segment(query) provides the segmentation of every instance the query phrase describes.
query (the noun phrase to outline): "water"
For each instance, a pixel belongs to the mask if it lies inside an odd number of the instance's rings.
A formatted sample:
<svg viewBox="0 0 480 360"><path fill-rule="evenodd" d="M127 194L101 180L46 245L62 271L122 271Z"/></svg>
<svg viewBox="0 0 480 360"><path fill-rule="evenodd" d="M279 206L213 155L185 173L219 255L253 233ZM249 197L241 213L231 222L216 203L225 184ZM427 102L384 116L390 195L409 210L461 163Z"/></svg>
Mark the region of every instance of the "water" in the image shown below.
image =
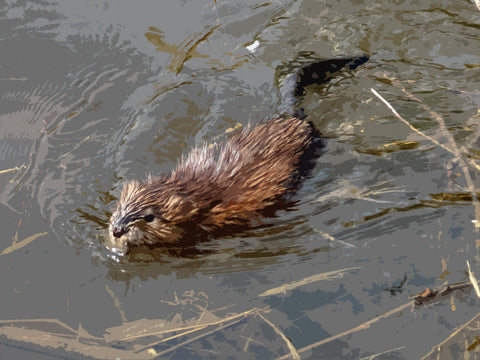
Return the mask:
<svg viewBox="0 0 480 360"><path fill-rule="evenodd" d="M427 306L406 307L364 329L322 344L317 343L405 305L413 293L467 280L465 259L478 271L480 242L474 228L475 211L472 201L439 200L443 193L469 192L464 174L454 156L400 122L369 89L376 89L415 127L448 146L448 140L431 113L401 91L405 89L442 117L469 167L477 185L479 91L478 11L472 3L395 1L319 1L232 2L206 1L113 1L93 2L7 1L0 9L1 46L0 87L0 209L4 232L0 245L2 282L1 309L1 354L30 357L30 349L44 356L123 358L151 358L163 356L156 339L143 339L139 334L211 323L246 312L239 322L164 354L173 358L196 357L272 358L289 353L286 337L305 359L363 358L382 353L376 358L420 358L478 312L478 301L470 289L457 291ZM193 258L164 256L154 262L148 256L135 262L112 254L103 246L108 220L124 181L170 171L180 156L196 145L224 139L230 129L254 124L279 112L282 106L275 69L295 59L302 51L311 51L325 59L369 54L370 61L354 71L343 71L325 85L310 85L296 105L304 107L309 119L328 139L326 151L295 197L297 208L279 212L268 228L199 245L206 253ZM100 351L90 355L78 337L97 341ZM268 291L288 284L287 291L264 295ZM66 347L38 340L47 335ZM137 336L129 349L124 339ZM334 271L326 280L314 276ZM258 41L254 52L246 48Z"/></svg>

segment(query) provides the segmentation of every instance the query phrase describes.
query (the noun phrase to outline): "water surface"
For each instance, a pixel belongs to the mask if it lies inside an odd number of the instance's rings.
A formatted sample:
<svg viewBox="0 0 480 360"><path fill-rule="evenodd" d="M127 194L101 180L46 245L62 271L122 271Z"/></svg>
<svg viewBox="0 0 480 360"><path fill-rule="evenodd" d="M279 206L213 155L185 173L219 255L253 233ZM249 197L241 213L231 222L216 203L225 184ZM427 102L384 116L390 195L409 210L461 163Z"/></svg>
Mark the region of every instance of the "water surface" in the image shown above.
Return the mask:
<svg viewBox="0 0 480 360"><path fill-rule="evenodd" d="M2 352L13 357L31 356L30 348L48 358L55 356L134 357L209 358L275 358L291 353L287 341L306 359L359 359L382 353L377 358L419 359L477 313L479 303L469 289L457 291L427 306L405 306L411 294L467 280L465 259L478 269L480 242L474 228L475 211L471 198L442 195L469 192L464 173L454 155L402 124L369 89L376 89L416 128L448 146L446 133L423 104L443 118L476 184L478 169L479 40L478 12L473 3L437 1L313 1L204 1L107 1L99 2L7 1L0 9L2 63L0 67L0 210L4 232L0 245ZM278 113L282 107L275 70L307 51L326 59L368 54L371 60L357 70L340 72L328 84L309 86L296 105L303 107L309 119L328 139L326 151L295 196L296 208L278 212L268 228L199 245L206 253L193 258L164 256L160 261L132 261L111 254L103 245L107 223L124 181L171 171L180 155L205 142L223 140L232 129L254 124ZM161 349L159 330L217 323L229 325L206 331L201 337L175 349L172 340ZM364 329L320 343L370 320L401 308ZM60 341L57 348L38 339L46 334ZM91 345L101 349L92 356L80 340ZM416 96L422 103L410 99L402 89ZM157 338L141 338L147 331ZM221 322L241 314L229 324ZM255 51L246 48L258 41ZM19 328L26 340L12 330Z"/></svg>

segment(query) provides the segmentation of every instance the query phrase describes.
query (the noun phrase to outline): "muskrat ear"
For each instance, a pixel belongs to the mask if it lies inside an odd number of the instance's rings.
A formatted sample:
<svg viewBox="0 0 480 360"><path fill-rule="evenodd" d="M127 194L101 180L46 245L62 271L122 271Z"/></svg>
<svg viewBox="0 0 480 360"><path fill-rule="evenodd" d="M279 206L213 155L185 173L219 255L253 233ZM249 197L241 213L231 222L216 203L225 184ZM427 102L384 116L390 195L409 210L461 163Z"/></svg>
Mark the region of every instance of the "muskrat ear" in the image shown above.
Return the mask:
<svg viewBox="0 0 480 360"><path fill-rule="evenodd" d="M154 219L154 215L150 214L144 217L145 222L147 222L148 223L153 221Z"/></svg>

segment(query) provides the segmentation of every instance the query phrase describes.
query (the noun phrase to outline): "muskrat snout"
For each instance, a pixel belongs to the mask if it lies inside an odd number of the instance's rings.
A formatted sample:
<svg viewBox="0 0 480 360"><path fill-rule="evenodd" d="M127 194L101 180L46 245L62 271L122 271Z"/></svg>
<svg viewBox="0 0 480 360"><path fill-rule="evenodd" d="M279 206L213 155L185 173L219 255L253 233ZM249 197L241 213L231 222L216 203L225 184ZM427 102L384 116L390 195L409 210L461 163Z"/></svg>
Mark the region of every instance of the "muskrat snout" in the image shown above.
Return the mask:
<svg viewBox="0 0 480 360"><path fill-rule="evenodd" d="M119 238L125 234L131 229L127 228L126 228L114 226L112 232L113 236L117 238Z"/></svg>

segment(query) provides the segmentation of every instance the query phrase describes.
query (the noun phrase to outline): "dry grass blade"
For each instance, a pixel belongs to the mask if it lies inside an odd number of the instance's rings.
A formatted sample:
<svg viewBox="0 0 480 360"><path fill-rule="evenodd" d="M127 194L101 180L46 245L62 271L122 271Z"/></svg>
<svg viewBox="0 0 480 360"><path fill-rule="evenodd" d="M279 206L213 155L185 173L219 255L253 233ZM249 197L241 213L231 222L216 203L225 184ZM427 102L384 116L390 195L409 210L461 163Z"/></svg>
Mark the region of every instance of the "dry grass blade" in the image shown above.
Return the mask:
<svg viewBox="0 0 480 360"><path fill-rule="evenodd" d="M209 324L205 324L201 326L198 330L200 330L209 327L213 327L213 329L202 333L194 337L190 338L164 350L160 352L156 352L152 347L163 342L169 339L161 340L149 345L141 349L136 351L136 353L140 353L146 351L149 353L153 353L157 356L161 356L168 353L173 351L198 340L221 330L225 328L233 325L239 322L248 314L252 313L253 310L258 313L258 309L252 309L237 316L234 320L228 321L223 322L223 324L219 326L212 326ZM176 336L173 337L168 339L175 338Z"/></svg>
<svg viewBox="0 0 480 360"><path fill-rule="evenodd" d="M338 334L309 345L297 350L297 353L301 354L300 353L314 349L314 348L333 341L340 338L362 330L368 329L371 325L375 323L384 318L386 318L396 313L400 312L413 305L413 301L410 301L390 311L378 316L375 318L365 322L358 326ZM287 359L289 355L284 355L276 360L282 360Z"/></svg>
<svg viewBox="0 0 480 360"><path fill-rule="evenodd" d="M456 154L452 152L449 148L445 146L440 143L435 139L429 136L417 129L413 126L398 113L388 101L379 94L376 90L372 88L371 92L376 96L391 110L394 115L411 129L420 135L428 139L438 146L442 147L442 148L456 156Z"/></svg>
<svg viewBox="0 0 480 360"><path fill-rule="evenodd" d="M120 301L115 294L110 288L108 285L105 285L105 288L108 293L112 298L114 303L114 305L117 309L119 311L122 322L127 322L127 319L125 313L122 308L121 306L121 302Z"/></svg>
<svg viewBox="0 0 480 360"><path fill-rule="evenodd" d="M473 286L478 297L480 298L480 290L477 279L475 277L472 271L468 260L466 261L468 268L469 278L472 285Z"/></svg>
<svg viewBox="0 0 480 360"><path fill-rule="evenodd" d="M279 294L286 294L287 290L291 290L304 285L319 281L324 280L335 278L343 277L343 273L348 271L360 269L362 267L354 267L352 268L347 268L333 271L314 275L311 276L298 281L292 282L288 284L283 285L279 287L268 290L258 296L262 297Z"/></svg>
<svg viewBox="0 0 480 360"><path fill-rule="evenodd" d="M442 359L441 355L444 355L448 352L449 346L452 342L456 344L454 345L458 348L461 343L460 348L464 348L464 357L461 356L461 351L457 353L458 358L469 359L476 359L477 352L472 351L460 340L456 340L464 333L469 329L473 330L478 329L478 323L480 314L476 314L474 317L464 324L460 326L453 332L445 340L431 348L433 349L419 360L436 359Z"/></svg>
<svg viewBox="0 0 480 360"><path fill-rule="evenodd" d="M347 248L357 248L356 246L350 243L346 242L342 240L336 239L332 236L330 234L326 233L314 228L313 230L330 241L335 242L337 242L343 245Z"/></svg>
<svg viewBox="0 0 480 360"><path fill-rule="evenodd" d="M266 323L270 325L273 329L285 342L286 343L291 355L292 359L296 360L300 360L300 357L297 352L295 348L291 342L280 330L280 329L263 316L261 313L257 313L258 316L263 319Z"/></svg>
<svg viewBox="0 0 480 360"><path fill-rule="evenodd" d="M21 165L19 166L15 166L15 167L3 170L0 170L0 174L1 174L13 171L17 171L27 167L26 165Z"/></svg>
<svg viewBox="0 0 480 360"><path fill-rule="evenodd" d="M192 326L188 326L177 328L146 333L143 333L138 335L128 336L124 338L118 339L121 341L129 341L134 339L147 337L154 336L182 331L186 334L192 332L189 330L201 330L208 326L224 324L224 323L236 320L236 319L245 317L248 315L262 311L264 311L268 308L261 309L253 308L247 311L228 317L215 322L208 322ZM165 341L164 339L159 342ZM148 346L153 346L152 344Z"/></svg>
<svg viewBox="0 0 480 360"><path fill-rule="evenodd" d="M365 357L359 359L362 360L373 360L378 357L382 355L383 355L395 352L403 349L407 347L405 346L401 346L396 348L387 350L380 353L375 354Z"/></svg>
<svg viewBox="0 0 480 360"><path fill-rule="evenodd" d="M400 115L398 113L373 87L370 91L381 100L392 112L396 117L408 126L415 132L428 139L438 146L446 150L454 156L465 177L469 191L471 192L473 199L473 204L475 208L475 220L472 222L477 230L480 228L480 203L475 195L475 186L471 177L467 164L462 157L454 139L449 132L442 117L431 109L412 94L402 87L399 81L385 76L388 79L397 87L401 89L408 98L420 104L424 109L430 113L433 118L437 121L443 134L449 143L449 147L446 146L440 143L435 139L427 135L414 127Z"/></svg>
<svg viewBox="0 0 480 360"><path fill-rule="evenodd" d="M25 246L36 239L47 234L47 232L37 233L30 236L20 241L18 241L18 230L17 232L13 239L12 244L3 250L0 254L1 255L3 255L8 254Z"/></svg>

